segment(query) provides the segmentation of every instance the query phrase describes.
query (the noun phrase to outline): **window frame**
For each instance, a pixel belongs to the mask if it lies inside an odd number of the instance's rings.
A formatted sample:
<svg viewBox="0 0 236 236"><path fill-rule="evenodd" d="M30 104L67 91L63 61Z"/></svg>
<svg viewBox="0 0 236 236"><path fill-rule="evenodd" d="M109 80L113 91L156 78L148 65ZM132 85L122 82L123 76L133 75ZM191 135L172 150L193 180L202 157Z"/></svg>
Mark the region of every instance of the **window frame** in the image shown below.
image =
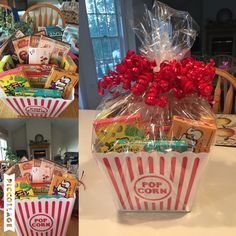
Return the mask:
<svg viewBox="0 0 236 236"><path fill-rule="evenodd" d="M111 64L115 65L115 59L111 57L106 59L103 53L102 58L104 59L100 60L95 58L95 49L93 45L93 44L95 40L99 40L102 45L102 40L108 39L109 41L109 45L110 49L112 49L112 45L111 40L113 39L117 39L119 43L119 48L120 58L118 58L119 61L124 57L125 51L124 33L121 12L121 2L123 1L117 0L113 0L114 4L114 13L110 13L106 12L102 13L98 13L95 9L95 13L88 13L87 11L87 16L89 19L89 15L95 15L98 28L100 31L100 27L99 16L106 16L106 24L107 22L107 16L112 15L116 16L115 17L116 24L117 28L117 36L106 35L102 36L101 35L97 36L91 36L91 31L90 33L90 37L92 44L94 52L94 58L96 66L96 71L98 81L100 79L99 74L97 70L97 67L100 65L104 67L105 68L107 64ZM107 10L107 4L106 0L104 0L104 6ZM97 9L96 0L94 0L95 8L96 9ZM104 69L105 73L107 73L106 69Z"/></svg>

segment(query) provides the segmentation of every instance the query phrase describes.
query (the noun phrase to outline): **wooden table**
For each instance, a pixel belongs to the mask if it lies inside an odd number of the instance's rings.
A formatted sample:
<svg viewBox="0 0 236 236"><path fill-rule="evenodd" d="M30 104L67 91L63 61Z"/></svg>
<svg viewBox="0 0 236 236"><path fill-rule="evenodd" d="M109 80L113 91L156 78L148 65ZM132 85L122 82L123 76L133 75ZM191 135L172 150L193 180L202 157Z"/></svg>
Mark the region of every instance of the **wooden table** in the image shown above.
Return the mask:
<svg viewBox="0 0 236 236"><path fill-rule="evenodd" d="M75 99L59 116L59 118L78 118L78 96L79 95L75 94ZM22 118L22 117L18 115L15 111L10 108L1 100L0 101L0 118Z"/></svg>
<svg viewBox="0 0 236 236"><path fill-rule="evenodd" d="M180 213L127 213L119 214L116 209L106 181L101 171L92 156L91 149L92 122L95 116L95 111L86 111L80 111L80 126L79 131L80 149L80 171L85 170L85 175L83 181L86 185L86 190L80 192L80 219L79 235L84 236L100 235L105 236L128 236L172 236L176 235L187 236L206 236L236 236L236 231L236 148L220 147L214 147L210 155L209 162L201 182L198 194L195 200L194 206L191 212L186 214Z"/></svg>
<svg viewBox="0 0 236 236"><path fill-rule="evenodd" d="M78 234L78 218L73 216L72 215L71 219L68 229L67 236L77 236ZM17 236L17 233L11 232L9 232L3 233L4 229L3 228L3 213L4 212L0 211L0 235L3 236Z"/></svg>

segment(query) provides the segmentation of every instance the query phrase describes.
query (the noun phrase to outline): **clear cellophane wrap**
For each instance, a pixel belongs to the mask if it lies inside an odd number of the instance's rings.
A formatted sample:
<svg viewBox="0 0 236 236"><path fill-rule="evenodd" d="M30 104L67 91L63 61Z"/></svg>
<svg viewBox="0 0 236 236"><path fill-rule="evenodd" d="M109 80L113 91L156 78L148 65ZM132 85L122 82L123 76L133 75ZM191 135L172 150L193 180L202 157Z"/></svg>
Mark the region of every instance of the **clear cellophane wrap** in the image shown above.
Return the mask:
<svg viewBox="0 0 236 236"><path fill-rule="evenodd" d="M106 95L97 109L96 119L93 124L92 150L95 156L104 169L114 188L120 210L181 210L185 211L191 208L192 195L197 187L198 179L205 164L212 145L213 145L216 128L215 117L211 110L212 94L212 83L215 73L213 59L207 63L196 60L188 56L198 32L198 26L189 13L175 10L155 0L152 10L145 9L144 17L142 21L134 25L134 29L141 42L140 55L129 50L123 60L104 76L98 83L98 91L100 95ZM137 186L142 185L138 181L143 178L149 178L149 184L158 179L166 189L170 188L171 194L163 197L156 189L156 194L151 193L138 193ZM184 172L186 175L185 179L186 183L180 182ZM168 201L168 196L176 201L171 205ZM184 192L182 197L179 189L181 183L184 187L180 190ZM171 161L176 159L175 166ZM166 202L159 204L164 198ZM124 191L124 195L122 199L122 191Z"/></svg>

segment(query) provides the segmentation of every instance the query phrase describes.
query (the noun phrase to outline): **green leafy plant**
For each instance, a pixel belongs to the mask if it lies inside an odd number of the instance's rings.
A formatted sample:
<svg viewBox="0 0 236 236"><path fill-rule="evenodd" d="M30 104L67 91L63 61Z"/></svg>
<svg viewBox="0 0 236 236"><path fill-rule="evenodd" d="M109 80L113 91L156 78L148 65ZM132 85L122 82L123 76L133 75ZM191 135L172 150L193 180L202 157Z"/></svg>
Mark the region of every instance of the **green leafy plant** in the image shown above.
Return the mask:
<svg viewBox="0 0 236 236"><path fill-rule="evenodd" d="M29 16L27 17L27 21L17 21L17 23L14 19L13 13L9 11L5 11L4 9L0 8L0 32L4 35L9 36L16 32L17 30L21 30L23 33L27 35L32 33L33 32L32 27L32 17Z"/></svg>
<svg viewBox="0 0 236 236"><path fill-rule="evenodd" d="M12 147L10 147L4 148L4 151L6 151L5 156L5 160L8 161L13 162L17 162L18 160L18 158L14 153L11 148Z"/></svg>

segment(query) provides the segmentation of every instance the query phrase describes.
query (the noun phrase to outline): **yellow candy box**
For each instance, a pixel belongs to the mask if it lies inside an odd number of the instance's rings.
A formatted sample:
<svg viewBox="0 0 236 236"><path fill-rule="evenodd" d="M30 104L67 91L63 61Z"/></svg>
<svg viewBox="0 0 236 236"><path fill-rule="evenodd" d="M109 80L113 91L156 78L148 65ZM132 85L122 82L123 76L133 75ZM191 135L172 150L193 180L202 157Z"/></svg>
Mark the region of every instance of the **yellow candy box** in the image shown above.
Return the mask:
<svg viewBox="0 0 236 236"><path fill-rule="evenodd" d="M14 69L3 72L0 73L0 86L7 96L15 96L15 88L18 87L30 87L30 85L26 76L25 75L23 68L18 68Z"/></svg>

